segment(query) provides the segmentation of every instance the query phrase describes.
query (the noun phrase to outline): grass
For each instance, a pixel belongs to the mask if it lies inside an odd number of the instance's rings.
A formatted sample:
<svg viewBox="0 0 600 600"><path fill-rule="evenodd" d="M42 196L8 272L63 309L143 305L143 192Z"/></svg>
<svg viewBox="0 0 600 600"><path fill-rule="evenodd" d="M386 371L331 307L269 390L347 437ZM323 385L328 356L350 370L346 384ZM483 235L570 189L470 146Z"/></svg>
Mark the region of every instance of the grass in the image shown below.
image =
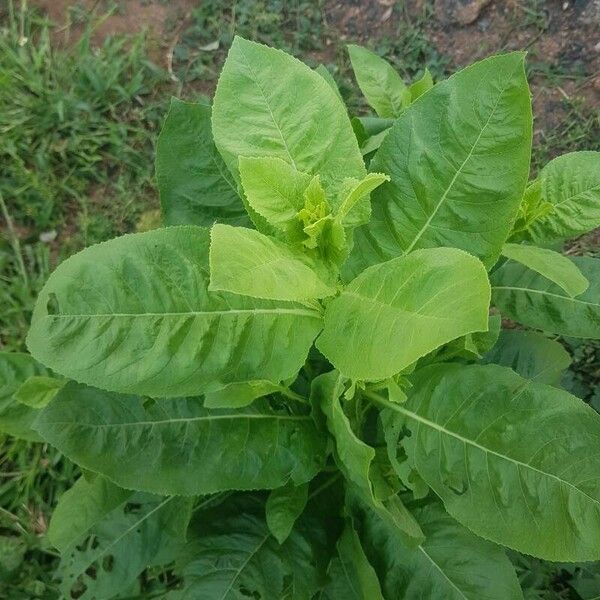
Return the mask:
<svg viewBox="0 0 600 600"><path fill-rule="evenodd" d="M327 63L353 111L365 111L366 105L357 90L344 49L345 42L329 18L323 1L257 0L203 0L184 23L173 23L172 73L166 73L149 60L144 35L107 38L98 48L91 41L98 18L74 1L70 19L84 26L84 35L68 49L53 44L52 24L20 3L10 0L0 7L0 106L4 109L0 123L0 233L0 350L22 350L34 299L52 269L62 259L85 246L139 227L149 227L156 219L157 198L153 178L154 142L171 93L189 98L212 90L234 33L291 51L312 65ZM59 597L53 574L58 558L43 536L55 501L77 476L77 469L46 445L0 439L0 599L14 600ZM437 78L445 77L450 59L437 51L428 34L432 2L424 2L421 13L409 18L400 1L394 8L393 26L366 44L394 64L409 82L427 65ZM558 154L583 148L600 150L600 125L597 114L575 93L563 93L560 102L560 117L552 128L541 129L533 158L537 168ZM561 567L523 557L514 557L528 599L554 600L577 597L567 582L585 586L597 576L592 569L564 571ZM566 339L575 361L568 384L599 410L598 383L600 376L600 345ZM530 72L546 87L561 88L575 76L575 92L588 82L588 73L572 71L567 64L549 63L534 55ZM543 1L523 2L525 18L514 25L544 32L548 26ZM576 253L597 253L597 241L588 237L575 242Z"/></svg>

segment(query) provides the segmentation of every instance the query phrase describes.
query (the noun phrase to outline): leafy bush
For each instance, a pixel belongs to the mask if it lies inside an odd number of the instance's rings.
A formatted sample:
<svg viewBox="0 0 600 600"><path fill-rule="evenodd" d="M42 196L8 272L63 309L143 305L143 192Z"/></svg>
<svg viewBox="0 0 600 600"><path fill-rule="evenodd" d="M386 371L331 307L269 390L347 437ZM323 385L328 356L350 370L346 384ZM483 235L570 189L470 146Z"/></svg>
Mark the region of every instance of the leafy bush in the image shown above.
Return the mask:
<svg viewBox="0 0 600 600"><path fill-rule="evenodd" d="M236 37L223 69L212 106L174 101L158 143L156 168L166 227L94 245L65 261L50 277L37 300L25 354L3 354L0 426L14 435L47 441L82 468L84 476L61 498L50 525L49 540L62 553L61 574L64 594L74 598L107 598L139 592L140 574L147 568L146 587L170 589L174 598L485 598L502 600L523 598L516 573L502 546L555 562L600 560L600 416L582 401L557 386L570 358L558 342L540 332L600 339L600 262L588 257L569 259L547 247L600 225L600 154L577 152L552 161L528 184L533 119L522 52L490 57L434 85L429 74L407 87L388 65L361 48L350 48L357 81L379 116L351 120L327 71L314 71L282 52ZM537 331L501 329L500 314Z"/></svg>

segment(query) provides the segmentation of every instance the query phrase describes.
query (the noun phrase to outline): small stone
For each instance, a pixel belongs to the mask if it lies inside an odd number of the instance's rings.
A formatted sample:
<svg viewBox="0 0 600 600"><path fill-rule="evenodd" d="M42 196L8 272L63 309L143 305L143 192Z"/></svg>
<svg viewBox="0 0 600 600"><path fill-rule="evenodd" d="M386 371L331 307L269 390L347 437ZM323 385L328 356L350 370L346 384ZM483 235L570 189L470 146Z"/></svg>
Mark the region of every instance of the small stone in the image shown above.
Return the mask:
<svg viewBox="0 0 600 600"><path fill-rule="evenodd" d="M50 243L56 239L57 235L57 231L55 230L50 230L52 231L48 231L40 233L39 238L40 242L45 243Z"/></svg>

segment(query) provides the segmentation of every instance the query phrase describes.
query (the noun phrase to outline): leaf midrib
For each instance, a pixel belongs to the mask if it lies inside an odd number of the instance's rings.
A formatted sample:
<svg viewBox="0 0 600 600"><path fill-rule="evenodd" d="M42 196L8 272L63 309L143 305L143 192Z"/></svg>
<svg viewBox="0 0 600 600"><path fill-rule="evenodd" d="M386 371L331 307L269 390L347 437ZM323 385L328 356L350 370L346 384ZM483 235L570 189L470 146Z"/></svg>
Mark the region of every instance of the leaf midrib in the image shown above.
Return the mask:
<svg viewBox="0 0 600 600"><path fill-rule="evenodd" d="M456 585L438 564L426 551L421 544L417 547L435 567L441 574L458 593L466 600L469 598L463 593L461 589L456 586Z"/></svg>
<svg viewBox="0 0 600 600"><path fill-rule="evenodd" d="M600 307L599 303L588 302L580 299L562 295L550 292L544 290L540 290L532 288L527 288L511 286L492 286L492 290L506 290L519 291L531 293L535 293L549 296L561 299L567 301L581 304L596 307Z"/></svg>
<svg viewBox="0 0 600 600"><path fill-rule="evenodd" d="M132 318L155 317L207 316L225 316L239 314L291 314L314 317L320 317L319 312L306 309L294 309L275 308L271 309L241 309L206 311L159 312L121 313L73 313L51 314L46 315L45 318L55 319L64 318L104 318L113 317Z"/></svg>

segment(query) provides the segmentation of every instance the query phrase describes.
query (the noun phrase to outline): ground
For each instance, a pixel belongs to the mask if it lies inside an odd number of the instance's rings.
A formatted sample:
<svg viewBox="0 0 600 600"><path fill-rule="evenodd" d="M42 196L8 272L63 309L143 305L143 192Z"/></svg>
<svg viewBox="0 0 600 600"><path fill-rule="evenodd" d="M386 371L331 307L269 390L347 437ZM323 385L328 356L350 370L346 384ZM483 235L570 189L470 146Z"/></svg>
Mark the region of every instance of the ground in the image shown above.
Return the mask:
<svg viewBox="0 0 600 600"><path fill-rule="evenodd" d="M428 66L437 79L494 52L525 48L535 113L533 173L549 159L564 152L583 149L600 150L600 0L417 0L402 2L391 0L238 0L232 3L221 0L6 0L0 4L0 178L0 350L23 350L32 302L48 274L60 260L85 246L131 230L151 228L157 221L158 200L153 177L153 146L171 95L192 99L211 94L231 39L235 33L289 50L313 66L323 62L330 69L354 112L367 110L353 80L343 45L350 42L365 44L390 60L408 81ZM56 558L43 536L55 500L74 478L76 470L43 445L0 440L0 598L57 598L52 573ZM599 407L600 358L597 345L563 340L577 359L569 375L582 397ZM530 598L569 598L560 568L523 558L518 563ZM598 231L575 242L567 252L599 255L600 235ZM4 592L2 576L9 559L25 565Z"/></svg>

